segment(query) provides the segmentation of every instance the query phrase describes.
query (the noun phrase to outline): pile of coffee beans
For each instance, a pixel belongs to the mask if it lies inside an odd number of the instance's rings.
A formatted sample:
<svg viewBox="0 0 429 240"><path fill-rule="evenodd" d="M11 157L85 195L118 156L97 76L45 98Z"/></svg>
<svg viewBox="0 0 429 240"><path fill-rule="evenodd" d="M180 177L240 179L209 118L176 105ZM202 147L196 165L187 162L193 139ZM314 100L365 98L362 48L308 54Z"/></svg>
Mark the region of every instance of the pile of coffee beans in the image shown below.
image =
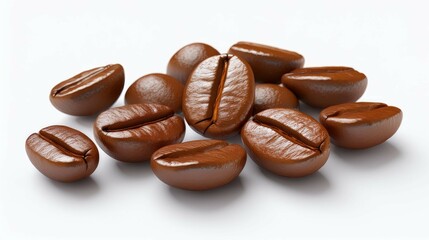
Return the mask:
<svg viewBox="0 0 429 240"><path fill-rule="evenodd" d="M303 177L318 171L329 158L331 142L339 147L355 149L369 148L382 143L391 137L401 125L402 113L400 109L383 103L371 102L355 102L364 94L367 84L367 77L353 68L336 66L303 68L305 58L298 53L256 43L240 42L233 45L226 54L220 54L215 48L203 43L193 43L183 47L172 56L167 66L167 74L157 73L145 75L134 82L127 90L125 96L125 106L109 108L118 98L123 90L125 79L124 68L118 63L88 70L58 84L51 89L50 100L54 107L67 114L79 116L98 115L93 126L94 137L102 150L116 160L126 162L149 162L154 173L162 182L174 187L191 190L205 190L223 186L236 178L245 166L247 154L261 167L281 176L292 177ZM37 133L31 134L26 141L26 151L30 160L39 171L51 179L66 182L72 182L89 176L96 170L99 160L99 153L96 145L84 133L66 126L55 125L44 128ZM184 118L191 128L200 134L214 140L196 140L182 143L186 130ZM299 110L299 100L313 107L322 108L318 121ZM244 147L223 140L240 133Z"/></svg>

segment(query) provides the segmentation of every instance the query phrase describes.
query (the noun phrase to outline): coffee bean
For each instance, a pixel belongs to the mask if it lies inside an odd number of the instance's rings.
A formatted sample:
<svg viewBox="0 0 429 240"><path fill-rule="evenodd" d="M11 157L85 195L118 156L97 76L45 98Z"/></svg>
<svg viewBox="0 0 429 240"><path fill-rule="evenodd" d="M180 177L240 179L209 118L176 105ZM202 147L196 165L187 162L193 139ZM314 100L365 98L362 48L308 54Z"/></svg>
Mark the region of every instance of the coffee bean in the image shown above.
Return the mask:
<svg viewBox="0 0 429 240"><path fill-rule="evenodd" d="M320 116L320 121L328 131L334 144L341 147L348 148L358 149L371 147L383 143L392 136L393 136L400 126L402 119L402 112L399 108L387 105L383 103L367 102L359 102L355 103L347 103L329 107L321 111Z"/></svg>
<svg viewBox="0 0 429 240"><path fill-rule="evenodd" d="M177 79L184 84L185 84L190 75L196 66L204 60L210 57L221 54L217 50L210 46L206 44L202 43L193 43L183 47L174 54L169 61L167 68L167 74Z"/></svg>
<svg viewBox="0 0 429 240"><path fill-rule="evenodd" d="M149 74L142 77L135 81L128 89L125 95L125 100L126 104L147 103L153 103L158 104L165 105L171 108L176 112L181 112L183 90L184 86L180 82L174 78L168 75L157 73Z"/></svg>
<svg viewBox="0 0 429 240"><path fill-rule="evenodd" d="M252 71L249 65L237 57L229 54L225 54L212 57L205 60L194 70L185 87L182 106L184 115L189 125L197 132L207 137L214 138L226 138L238 133L243 125L251 115L254 98L255 85Z"/></svg>
<svg viewBox="0 0 429 240"><path fill-rule="evenodd" d="M289 177L302 177L314 173L323 166L329 157L330 147L330 143L328 134L324 127L315 120L309 116L296 110L279 108L277 109L268 109L257 114L250 120L246 124L243 128L241 134L242 140L251 158L260 166L276 174Z"/></svg>
<svg viewBox="0 0 429 240"><path fill-rule="evenodd" d="M244 167L246 160L246 152L239 144L230 144L227 142L219 140L197 140L188 142L166 146L160 149L153 154L151 160L151 166L155 174L160 180L169 185L175 187L190 190L206 190L222 186L230 182L238 176Z"/></svg>
<svg viewBox="0 0 429 240"><path fill-rule="evenodd" d="M99 115L96 120L94 126L94 133L96 141L105 152L113 158L120 161L129 162L140 162L150 160L152 153L164 146L183 141L185 130L184 120L179 116L174 114L173 110L167 106L155 104L133 104L107 110Z"/></svg>
<svg viewBox="0 0 429 240"><path fill-rule="evenodd" d="M119 64L113 64L88 70L58 84L51 90L50 97L51 102L58 110L67 114L81 116L93 115L106 109L112 105L118 98L122 91L124 84L124 68Z"/></svg>
<svg viewBox="0 0 429 240"><path fill-rule="evenodd" d="M241 58L248 62L253 71L256 81L270 83L279 83L283 74L290 72L295 69L303 67L304 63L304 57L298 53L273 47L256 43L246 42L238 42L231 47L228 52Z"/></svg>
<svg viewBox="0 0 429 240"><path fill-rule="evenodd" d="M99 159L99 154L96 146L86 135L79 131L65 126L56 125L43 128L37 133L33 133L27 138L25 147L28 156L33 165L44 175L54 180L65 182L71 182L79 180L89 176L94 172L98 165Z"/></svg>
<svg viewBox="0 0 429 240"><path fill-rule="evenodd" d="M288 108L297 109L299 108L299 104L298 100L294 94L288 89L284 87L279 86L275 84L256 84L255 93L255 100L253 110L253 114L256 114L264 110L272 108Z"/></svg>
<svg viewBox="0 0 429 240"><path fill-rule="evenodd" d="M285 86L295 93L299 99L311 106L321 108L342 103L353 102L359 99L365 91L367 84L367 79L365 75L349 67L316 67L312 68L303 68L295 70L282 76L282 82Z"/></svg>

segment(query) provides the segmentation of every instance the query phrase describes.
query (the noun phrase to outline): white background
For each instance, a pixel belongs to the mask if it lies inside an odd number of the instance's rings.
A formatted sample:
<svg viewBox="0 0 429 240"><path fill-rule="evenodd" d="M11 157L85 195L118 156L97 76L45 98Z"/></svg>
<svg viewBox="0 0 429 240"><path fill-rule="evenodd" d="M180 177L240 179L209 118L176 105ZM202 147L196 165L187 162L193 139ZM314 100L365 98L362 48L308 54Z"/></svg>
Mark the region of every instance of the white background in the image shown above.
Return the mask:
<svg viewBox="0 0 429 240"><path fill-rule="evenodd" d="M145 1L37 1L2 1L0 7L1 29L0 42L1 119L0 202L0 239L307 239L428 239L429 191L428 125L429 71L429 7L422 1L323 1L249 1L233 3L229 1ZM170 188L155 177L148 164L121 164L102 153L99 166L91 178L72 184L54 182L41 175L32 165L25 154L24 145L27 136L48 125L63 124L79 129L92 137L92 118L68 116L56 110L50 103L48 97L51 88L57 83L87 69L111 63L121 63L126 71L126 88L140 76L155 72L165 72L167 62L173 53L186 44L198 41L207 42L223 53L234 43L242 39L296 51L305 56L307 66L340 65L350 66L368 75L369 85L361 101L379 101L400 107L404 113L402 125L397 133L387 142L371 149L356 151L332 148L330 159L318 173L302 179L286 179L260 170L250 159L238 180L223 188L205 192L190 192ZM185 140L202 138L188 128ZM317 116L317 111L304 106L303 110ZM124 91L115 106L123 105Z"/></svg>

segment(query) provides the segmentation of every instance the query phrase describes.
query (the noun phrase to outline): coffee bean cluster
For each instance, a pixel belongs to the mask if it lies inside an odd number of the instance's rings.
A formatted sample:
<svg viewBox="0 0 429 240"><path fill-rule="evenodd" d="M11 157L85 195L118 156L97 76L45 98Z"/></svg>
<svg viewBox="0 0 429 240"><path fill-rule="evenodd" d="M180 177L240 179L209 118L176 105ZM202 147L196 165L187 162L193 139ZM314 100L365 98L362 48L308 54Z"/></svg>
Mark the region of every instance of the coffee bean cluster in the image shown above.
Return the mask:
<svg viewBox="0 0 429 240"><path fill-rule="evenodd" d="M314 67L304 68L304 57L298 53L256 43L238 42L232 46L226 54L220 54L215 48L203 43L192 43L178 50L169 61L166 74L156 73L145 75L134 82L127 90L125 96L125 106L108 109L118 98L123 90L125 79L124 68L118 63L85 71L54 86L50 94L50 100L54 107L67 114L79 116L98 115L93 126L94 137L102 150L116 160L126 162L139 162L150 161L152 170L160 180L173 187L191 190L204 190L219 187L232 181L240 174L246 162L247 153L261 167L281 176L292 177L303 177L318 171L329 158L331 142L340 147L356 149L368 148L383 143L395 133L401 124L402 113L399 108L376 102L355 102L364 94L367 84L367 77L353 68L340 66ZM47 127L30 135L26 141L26 151L30 160L39 171L51 179L66 182L71 182L90 176L97 167L100 155L96 146L84 133L69 127L56 125ZM192 129L211 140L196 140L182 143L186 130L184 118ZM318 121L299 110L299 100L313 107L322 108ZM244 147L223 141L240 133Z"/></svg>

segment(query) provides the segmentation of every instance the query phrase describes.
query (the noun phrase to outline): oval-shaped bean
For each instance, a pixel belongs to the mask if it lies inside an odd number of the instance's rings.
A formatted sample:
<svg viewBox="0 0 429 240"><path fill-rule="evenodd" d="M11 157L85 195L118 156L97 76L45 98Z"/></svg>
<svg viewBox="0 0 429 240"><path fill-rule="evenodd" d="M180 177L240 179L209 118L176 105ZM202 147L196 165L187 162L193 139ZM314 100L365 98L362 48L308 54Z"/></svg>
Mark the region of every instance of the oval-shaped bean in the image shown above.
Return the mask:
<svg viewBox="0 0 429 240"><path fill-rule="evenodd" d="M256 114L264 110L272 108L286 108L299 109L299 102L293 92L286 88L275 84L256 84L255 93L255 100L253 110L253 114Z"/></svg>
<svg viewBox="0 0 429 240"><path fill-rule="evenodd" d="M321 124L309 116L296 110L290 109L268 109L257 114L250 120L246 123L241 132L242 140L251 158L260 166L276 174L289 177L302 177L314 173L323 166L329 157L330 147L330 142L328 133Z"/></svg>
<svg viewBox="0 0 429 240"><path fill-rule="evenodd" d="M213 56L221 54L218 51L209 45L204 43L192 43L183 47L176 52L171 58L167 66L167 74L179 80L182 84L186 84L187 80L196 66L206 59Z"/></svg>
<svg viewBox="0 0 429 240"><path fill-rule="evenodd" d="M219 140L196 140L167 146L160 149L153 154L151 160L151 166L155 174L160 180L169 185L175 187L190 190L206 190L222 186L234 180L241 173L246 161L246 152L239 144L229 144L228 142Z"/></svg>
<svg viewBox="0 0 429 240"><path fill-rule="evenodd" d="M95 138L100 147L110 156L117 160L127 162L137 162L148 161L153 153L161 147L182 141L185 133L185 127L183 119L179 116L175 114L173 110L167 106L155 104L133 104L107 110L99 115L94 124L94 132Z"/></svg>
<svg viewBox="0 0 429 240"><path fill-rule="evenodd" d="M157 73L149 74L142 77L135 81L128 89L125 95L125 100L126 104L148 103L152 103L159 104L167 106L171 108L176 112L181 112L183 90L184 86L180 82L174 78L168 75Z"/></svg>
<svg viewBox="0 0 429 240"><path fill-rule="evenodd" d="M396 133L401 123L403 114L400 109L383 103L369 102L357 102L355 103L347 103L329 107L321 111L320 116L320 121L328 131L333 143L338 146L346 148L359 149L375 146L384 142Z"/></svg>
<svg viewBox="0 0 429 240"><path fill-rule="evenodd" d="M241 58L248 62L252 69L254 74L255 80L259 82L274 83L280 83L282 75L292 71L295 69L303 67L305 61L303 56L295 52L260 44L248 42L239 42L230 47L228 52Z"/></svg>
<svg viewBox="0 0 429 240"><path fill-rule="evenodd" d="M182 106L184 115L189 125L197 132L207 137L214 138L226 138L238 133L252 113L252 108L254 100L255 85L252 71L249 65L237 57L229 54L225 54L206 59L194 70L185 87Z"/></svg>
<svg viewBox="0 0 429 240"><path fill-rule="evenodd" d="M25 147L28 156L33 165L44 175L54 180L65 182L71 182L79 180L89 176L94 172L98 165L99 159L99 152L95 145L86 135L79 131L66 126L54 125L42 129L37 133L33 133L27 138Z"/></svg>
<svg viewBox="0 0 429 240"><path fill-rule="evenodd" d="M283 75L282 80L283 85L295 93L300 100L311 106L321 108L348 102L354 102L360 98L365 91L367 84L367 79L365 75L349 67L314 67L312 68L302 68Z"/></svg>
<svg viewBox="0 0 429 240"><path fill-rule="evenodd" d="M125 79L123 67L119 64L114 64L88 70L58 84L52 88L50 95L50 100L54 107L60 111L67 114L79 116L86 116L95 114L108 108L117 100L121 93L123 88Z"/></svg>

